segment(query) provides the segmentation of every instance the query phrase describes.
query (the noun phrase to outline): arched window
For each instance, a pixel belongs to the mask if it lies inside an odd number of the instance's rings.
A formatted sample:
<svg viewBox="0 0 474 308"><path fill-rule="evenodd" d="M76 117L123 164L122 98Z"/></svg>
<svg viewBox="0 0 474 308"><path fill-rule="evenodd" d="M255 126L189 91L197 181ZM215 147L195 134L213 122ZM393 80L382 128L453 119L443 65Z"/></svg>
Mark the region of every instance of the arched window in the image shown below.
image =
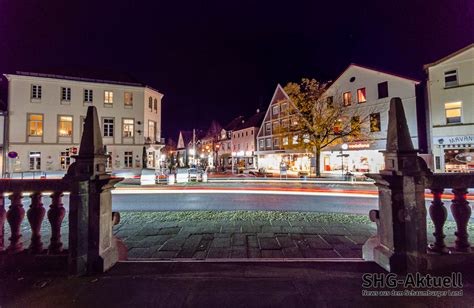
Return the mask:
<svg viewBox="0 0 474 308"><path fill-rule="evenodd" d="M149 98L149 106L150 112L152 110L153 106L153 100L151 96Z"/></svg>
<svg viewBox="0 0 474 308"><path fill-rule="evenodd" d="M156 97L154 100L154 108L155 112L157 112L158 104Z"/></svg>

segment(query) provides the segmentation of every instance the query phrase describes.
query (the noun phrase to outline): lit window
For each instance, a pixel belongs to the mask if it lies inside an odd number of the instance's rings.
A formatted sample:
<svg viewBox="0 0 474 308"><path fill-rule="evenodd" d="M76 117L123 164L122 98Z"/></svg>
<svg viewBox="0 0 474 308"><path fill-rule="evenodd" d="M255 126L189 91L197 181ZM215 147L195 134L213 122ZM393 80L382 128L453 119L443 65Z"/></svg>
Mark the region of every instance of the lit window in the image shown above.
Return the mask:
<svg viewBox="0 0 474 308"><path fill-rule="evenodd" d="M357 90L358 103L362 103L366 102L366 89L364 88L362 88Z"/></svg>
<svg viewBox="0 0 474 308"><path fill-rule="evenodd" d="M132 138L134 135L134 120L132 119L123 119L123 137L126 138Z"/></svg>
<svg viewBox="0 0 474 308"><path fill-rule="evenodd" d="M370 114L370 131L373 132L380 132L381 130L381 124L380 117L380 113L372 113L374 114Z"/></svg>
<svg viewBox="0 0 474 308"><path fill-rule="evenodd" d="M309 134L304 134L303 137L303 142L307 144L308 142L309 144L310 140Z"/></svg>
<svg viewBox="0 0 474 308"><path fill-rule="evenodd" d="M31 98L34 99L41 99L42 97L42 86L40 85L32 85L31 88Z"/></svg>
<svg viewBox="0 0 474 308"><path fill-rule="evenodd" d="M133 152L129 151L125 151L127 152L124 152L124 164L125 168L132 168L133 166Z"/></svg>
<svg viewBox="0 0 474 308"><path fill-rule="evenodd" d="M104 137L113 137L114 135L114 119L112 118L104 118L103 121L103 131Z"/></svg>
<svg viewBox="0 0 474 308"><path fill-rule="evenodd" d="M72 136L73 118L72 116L59 116L59 125L58 130L59 136L64 137L70 137Z"/></svg>
<svg viewBox="0 0 474 308"><path fill-rule="evenodd" d="M352 97L352 93L350 92L346 92L343 94L343 98L344 106L350 106L351 104Z"/></svg>
<svg viewBox="0 0 474 308"><path fill-rule="evenodd" d="M280 106L276 105L272 107L272 114L274 115L278 115L279 111L279 107Z"/></svg>
<svg viewBox="0 0 474 308"><path fill-rule="evenodd" d="M41 170L41 152L29 152L29 169L32 170Z"/></svg>
<svg viewBox="0 0 474 308"><path fill-rule="evenodd" d="M298 126L298 122L297 118L293 118L291 124L293 126Z"/></svg>
<svg viewBox="0 0 474 308"><path fill-rule="evenodd" d="M457 72L456 70L452 70L444 73L445 79L445 87L449 87L458 86Z"/></svg>
<svg viewBox="0 0 474 308"><path fill-rule="evenodd" d="M385 82L379 83L378 86L378 98L385 98L389 96L388 91L388 83L386 80Z"/></svg>
<svg viewBox="0 0 474 308"><path fill-rule="evenodd" d="M30 114L29 117L29 136L42 136L43 134L43 115L37 114Z"/></svg>
<svg viewBox="0 0 474 308"><path fill-rule="evenodd" d="M93 101L93 90L89 89L84 89L84 102L87 103L92 103Z"/></svg>
<svg viewBox="0 0 474 308"><path fill-rule="evenodd" d="M104 91L104 103L107 104L113 104L113 92L111 91Z"/></svg>
<svg viewBox="0 0 474 308"><path fill-rule="evenodd" d="M67 170L71 163L71 159L69 151L65 151L60 153L60 165L62 170Z"/></svg>
<svg viewBox="0 0 474 308"><path fill-rule="evenodd" d="M297 144L298 144L299 135L298 137L298 135L294 135L292 138L292 143L296 145Z"/></svg>
<svg viewBox="0 0 474 308"><path fill-rule="evenodd" d="M62 87L61 90L61 100L64 101L70 101L71 99L71 88Z"/></svg>
<svg viewBox="0 0 474 308"><path fill-rule="evenodd" d="M461 123L462 109L462 102L454 102L452 103L445 103L445 108L446 120L447 124L450 124Z"/></svg>
<svg viewBox="0 0 474 308"><path fill-rule="evenodd" d="M283 137L282 139L282 143L284 146L288 145L288 137Z"/></svg>
<svg viewBox="0 0 474 308"><path fill-rule="evenodd" d="M279 121L274 121L273 124L273 129L274 133L278 133L279 131L280 125Z"/></svg>
<svg viewBox="0 0 474 308"><path fill-rule="evenodd" d="M282 127L287 128L289 127L289 120L287 119L283 119L282 122Z"/></svg>
<svg viewBox="0 0 474 308"><path fill-rule="evenodd" d="M133 93L131 92L125 92L124 95L124 106L129 108L133 107Z"/></svg>

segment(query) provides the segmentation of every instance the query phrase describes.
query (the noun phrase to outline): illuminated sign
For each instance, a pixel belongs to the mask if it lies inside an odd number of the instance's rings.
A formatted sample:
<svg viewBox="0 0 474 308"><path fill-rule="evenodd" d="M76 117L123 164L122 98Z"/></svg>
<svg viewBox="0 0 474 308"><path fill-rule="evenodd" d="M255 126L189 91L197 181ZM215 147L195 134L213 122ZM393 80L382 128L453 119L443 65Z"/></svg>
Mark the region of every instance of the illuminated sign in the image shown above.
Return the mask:
<svg viewBox="0 0 474 308"><path fill-rule="evenodd" d="M474 135L466 135L462 136L453 136L437 137L433 138L434 144L444 145L459 144L470 144L474 143Z"/></svg>
<svg viewBox="0 0 474 308"><path fill-rule="evenodd" d="M370 148L370 143L357 143L353 144L349 144L349 149L366 149Z"/></svg>

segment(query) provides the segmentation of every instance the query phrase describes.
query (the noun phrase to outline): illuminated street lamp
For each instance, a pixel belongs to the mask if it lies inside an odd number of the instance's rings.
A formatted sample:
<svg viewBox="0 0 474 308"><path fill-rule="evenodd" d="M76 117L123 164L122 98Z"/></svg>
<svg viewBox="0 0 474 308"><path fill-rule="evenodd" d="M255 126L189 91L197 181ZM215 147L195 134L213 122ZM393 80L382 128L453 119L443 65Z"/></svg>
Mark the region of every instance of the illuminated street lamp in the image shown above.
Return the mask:
<svg viewBox="0 0 474 308"><path fill-rule="evenodd" d="M344 157L348 157L349 155L350 154L345 154L342 152L348 149L348 145L345 143L344 142L341 146L340 154L338 155L337 156L337 157L341 157L341 171L343 178L344 176Z"/></svg>

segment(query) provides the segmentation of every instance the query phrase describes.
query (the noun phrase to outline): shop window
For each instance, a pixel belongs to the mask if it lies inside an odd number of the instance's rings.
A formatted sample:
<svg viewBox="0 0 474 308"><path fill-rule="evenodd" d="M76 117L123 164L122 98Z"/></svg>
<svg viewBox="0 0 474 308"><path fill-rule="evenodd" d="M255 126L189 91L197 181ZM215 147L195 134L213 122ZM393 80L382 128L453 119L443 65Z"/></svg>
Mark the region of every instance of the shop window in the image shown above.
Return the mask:
<svg viewBox="0 0 474 308"><path fill-rule="evenodd" d="M59 116L58 133L60 137L72 137L73 117L71 116Z"/></svg>
<svg viewBox="0 0 474 308"><path fill-rule="evenodd" d="M378 98L385 98L389 96L388 93L388 83L386 80L385 82L379 83L378 84Z"/></svg>
<svg viewBox="0 0 474 308"><path fill-rule="evenodd" d="M446 121L447 124L452 124L461 123L462 119L461 120L462 112L462 102L454 102L452 103L445 103L445 107Z"/></svg>
<svg viewBox="0 0 474 308"><path fill-rule="evenodd" d="M370 114L370 131L373 132L380 132L381 130L381 126L380 113L372 113L374 114Z"/></svg>
<svg viewBox="0 0 474 308"><path fill-rule="evenodd" d="M366 89L364 88L362 88L357 90L358 103L365 103L367 101L366 96Z"/></svg>
<svg viewBox="0 0 474 308"><path fill-rule="evenodd" d="M352 93L350 92L346 92L344 93L343 94L343 100L344 106L350 106L351 104L352 97Z"/></svg>
<svg viewBox="0 0 474 308"><path fill-rule="evenodd" d="M457 70L452 70L444 73L445 84L445 88L458 86Z"/></svg>
<svg viewBox="0 0 474 308"><path fill-rule="evenodd" d="M36 151L34 152L29 152L29 170L36 171L41 170L41 152L36 152Z"/></svg>
<svg viewBox="0 0 474 308"><path fill-rule="evenodd" d="M474 149L450 149L444 151L445 165L445 172L455 172L466 173L474 170Z"/></svg>
<svg viewBox="0 0 474 308"><path fill-rule="evenodd" d="M127 152L124 152L124 164L125 168L132 168L133 166L133 152L129 151L125 151Z"/></svg>
<svg viewBox="0 0 474 308"><path fill-rule="evenodd" d="M28 132L29 136L42 136L43 134L43 115L39 114L31 114L28 116L29 128Z"/></svg>

